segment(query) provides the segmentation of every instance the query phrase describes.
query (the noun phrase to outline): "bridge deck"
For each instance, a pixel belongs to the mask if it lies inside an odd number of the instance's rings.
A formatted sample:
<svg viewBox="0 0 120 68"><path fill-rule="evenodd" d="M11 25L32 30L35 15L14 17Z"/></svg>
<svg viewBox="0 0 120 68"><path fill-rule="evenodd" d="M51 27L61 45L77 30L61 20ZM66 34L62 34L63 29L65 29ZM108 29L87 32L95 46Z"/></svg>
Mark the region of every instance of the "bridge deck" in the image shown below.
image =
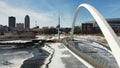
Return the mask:
<svg viewBox="0 0 120 68"><path fill-rule="evenodd" d="M80 61L70 52L68 50L63 44L59 43L53 43L55 44L51 44L50 46L55 49L55 53L49 66L49 68L57 68L55 67L60 68L87 68L87 66L85 65Z"/></svg>

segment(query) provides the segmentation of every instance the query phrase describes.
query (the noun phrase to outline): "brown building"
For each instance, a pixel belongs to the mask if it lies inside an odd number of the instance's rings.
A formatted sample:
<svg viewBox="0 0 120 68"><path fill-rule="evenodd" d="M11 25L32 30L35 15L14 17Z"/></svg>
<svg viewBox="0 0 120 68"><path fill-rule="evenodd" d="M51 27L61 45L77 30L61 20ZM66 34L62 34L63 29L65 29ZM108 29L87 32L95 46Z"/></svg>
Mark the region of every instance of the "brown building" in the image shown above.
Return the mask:
<svg viewBox="0 0 120 68"><path fill-rule="evenodd" d="M85 34L93 33L94 28L93 27L93 23L82 23L82 27L81 31L84 35Z"/></svg>
<svg viewBox="0 0 120 68"><path fill-rule="evenodd" d="M24 23L17 23L16 25L16 29L19 31L23 31L24 29Z"/></svg>
<svg viewBox="0 0 120 68"><path fill-rule="evenodd" d="M85 34L92 34L101 33L101 31L98 25L95 20L91 21L87 21L81 24L81 32ZM113 18L111 19L106 19L109 24L113 29L116 33L120 33L120 18Z"/></svg>

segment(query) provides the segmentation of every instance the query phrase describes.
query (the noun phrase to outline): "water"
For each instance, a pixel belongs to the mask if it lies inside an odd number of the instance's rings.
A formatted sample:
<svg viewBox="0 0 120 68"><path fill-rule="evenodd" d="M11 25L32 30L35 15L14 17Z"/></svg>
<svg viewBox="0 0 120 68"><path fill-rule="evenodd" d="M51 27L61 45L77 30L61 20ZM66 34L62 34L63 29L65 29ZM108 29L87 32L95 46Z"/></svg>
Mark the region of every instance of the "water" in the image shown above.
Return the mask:
<svg viewBox="0 0 120 68"><path fill-rule="evenodd" d="M20 68L21 64L22 66L23 61L29 58L33 57L32 50L34 53L35 49L0 49L0 68Z"/></svg>
<svg viewBox="0 0 120 68"><path fill-rule="evenodd" d="M34 66L39 66L39 68L41 64L42 65L45 59L46 58L48 58L46 57L50 54L49 53L43 50L36 48L24 48L16 49L11 48L7 49L0 49L0 68L31 68L27 66L30 66L34 68L38 68ZM40 61L39 64L40 65L35 65L39 62L36 61Z"/></svg>

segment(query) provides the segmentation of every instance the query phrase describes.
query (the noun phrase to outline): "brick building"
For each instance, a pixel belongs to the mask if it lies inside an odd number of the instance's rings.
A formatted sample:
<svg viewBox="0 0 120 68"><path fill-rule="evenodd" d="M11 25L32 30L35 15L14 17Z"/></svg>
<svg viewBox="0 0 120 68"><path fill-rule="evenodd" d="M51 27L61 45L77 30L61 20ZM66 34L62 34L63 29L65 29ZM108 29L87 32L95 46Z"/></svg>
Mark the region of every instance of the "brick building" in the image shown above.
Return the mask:
<svg viewBox="0 0 120 68"><path fill-rule="evenodd" d="M92 34L101 33L101 31L98 25L95 20L91 21L87 21L81 24L81 32L84 34ZM113 29L116 33L120 33L120 18L113 18L111 19L106 19L109 24Z"/></svg>

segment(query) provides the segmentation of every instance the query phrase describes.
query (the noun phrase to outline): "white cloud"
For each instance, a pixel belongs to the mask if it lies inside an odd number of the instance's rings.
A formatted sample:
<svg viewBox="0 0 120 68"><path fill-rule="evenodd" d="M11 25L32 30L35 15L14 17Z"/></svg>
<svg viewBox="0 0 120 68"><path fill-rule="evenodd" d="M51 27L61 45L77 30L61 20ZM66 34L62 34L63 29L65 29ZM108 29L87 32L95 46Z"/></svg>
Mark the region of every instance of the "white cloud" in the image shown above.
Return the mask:
<svg viewBox="0 0 120 68"><path fill-rule="evenodd" d="M72 25L72 20L73 20L70 14L69 13L61 17L61 27L71 27L72 26L71 23Z"/></svg>
<svg viewBox="0 0 120 68"><path fill-rule="evenodd" d="M24 23L24 18L27 13L30 17L31 21L30 25L31 23L31 27L34 27L35 25L35 21L37 21L37 24L40 26L56 26L57 24L57 20L55 19L58 19L54 16L57 16L53 13L48 13L50 12L44 13L46 12L42 13L44 12L40 13L30 10L26 9L28 10L21 8L13 7L2 1L0 1L0 24L7 25L8 23L8 16L15 16L18 23L21 22L19 23Z"/></svg>

